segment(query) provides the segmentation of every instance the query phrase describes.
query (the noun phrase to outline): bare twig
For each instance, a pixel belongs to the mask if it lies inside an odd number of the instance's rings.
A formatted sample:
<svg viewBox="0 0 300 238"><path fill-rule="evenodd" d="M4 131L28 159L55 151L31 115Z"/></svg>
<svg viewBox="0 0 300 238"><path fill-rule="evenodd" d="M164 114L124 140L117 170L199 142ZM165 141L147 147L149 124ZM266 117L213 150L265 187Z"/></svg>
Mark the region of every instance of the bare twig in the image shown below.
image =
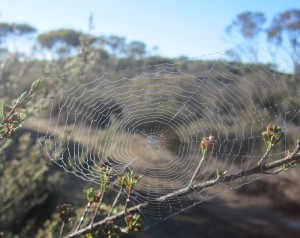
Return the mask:
<svg viewBox="0 0 300 238"><path fill-rule="evenodd" d="M131 197L131 190L129 190L128 193L125 203L124 213L127 214L128 207Z"/></svg>
<svg viewBox="0 0 300 238"><path fill-rule="evenodd" d="M167 195L162 196L157 199L157 201L164 201L170 197L178 196L179 195L184 194L191 189L191 187L195 178L199 171L202 166L205 159L205 155L204 157L203 155L197 166L188 184L185 188L180 189L175 192L167 194Z"/></svg>
<svg viewBox="0 0 300 238"><path fill-rule="evenodd" d="M258 163L258 166L262 166L262 164L266 161L269 156L271 150L269 147L266 152L263 156Z"/></svg>
<svg viewBox="0 0 300 238"><path fill-rule="evenodd" d="M157 198L151 201L144 202L134 206L127 209L127 213L134 212L151 205L152 203L163 202L170 198L186 194L196 189L200 190L209 187L213 186L219 183L223 183L233 181L241 178L246 176L250 176L256 174L263 174L272 170L277 169L282 166L291 162L300 162L300 140L298 140L297 145L294 151L290 154L284 158L265 164L255 166L249 169L244 170L236 174L228 175L223 177L219 177L203 182L193 184L195 178L197 173L201 167L203 161L200 161L189 183L186 188L180 189L166 195ZM90 227L83 228L66 236L66 237L71 238L78 236L85 233L92 228L96 228L104 224L110 220L115 220L121 218L125 216L125 210L115 215L112 215L100 221L95 223ZM278 173L280 172L279 168Z"/></svg>
<svg viewBox="0 0 300 238"><path fill-rule="evenodd" d="M107 217L110 217L113 211L113 209L114 209L121 194L123 189L124 188L120 187L120 190L119 190L117 195L116 196L111 208L110 212L109 212Z"/></svg>
<svg viewBox="0 0 300 238"><path fill-rule="evenodd" d="M90 227L92 230L94 222L96 215L97 217L98 210L99 210L102 203L102 202L104 195L105 194L101 193L100 198L95 211L91 221L90 223Z"/></svg>
<svg viewBox="0 0 300 238"><path fill-rule="evenodd" d="M65 222L62 222L61 229L60 228L59 238L63 237L62 236L63 230L64 230Z"/></svg>
<svg viewBox="0 0 300 238"><path fill-rule="evenodd" d="M85 209L83 214L80 219L79 223L76 230L77 232L79 230L86 215L91 204L91 202L88 202L88 203Z"/></svg>

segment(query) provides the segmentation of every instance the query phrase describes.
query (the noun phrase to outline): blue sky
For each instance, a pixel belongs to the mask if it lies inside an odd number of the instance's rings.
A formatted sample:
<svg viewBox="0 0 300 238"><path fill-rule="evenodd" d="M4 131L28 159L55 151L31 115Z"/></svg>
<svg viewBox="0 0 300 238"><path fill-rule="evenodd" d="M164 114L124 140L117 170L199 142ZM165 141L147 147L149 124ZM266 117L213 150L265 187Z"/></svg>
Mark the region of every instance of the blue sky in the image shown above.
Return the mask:
<svg viewBox="0 0 300 238"><path fill-rule="evenodd" d="M126 37L128 41L139 40L145 42L150 49L156 46L160 49L156 52L166 56L176 56L183 55L191 57L196 57L211 53L223 52L232 45L224 40L225 35L224 30L238 14L244 11L263 11L269 19L275 14L291 8L300 8L300 0L280 0L276 1L266 0L213 0L207 1L185 0L186 1L167 0L76 0L0 0L0 21L7 22L29 23L37 28L41 32L61 28L71 28L87 32L88 30L88 19L91 12L93 12L94 22L94 28L91 32L96 35L116 35Z"/></svg>

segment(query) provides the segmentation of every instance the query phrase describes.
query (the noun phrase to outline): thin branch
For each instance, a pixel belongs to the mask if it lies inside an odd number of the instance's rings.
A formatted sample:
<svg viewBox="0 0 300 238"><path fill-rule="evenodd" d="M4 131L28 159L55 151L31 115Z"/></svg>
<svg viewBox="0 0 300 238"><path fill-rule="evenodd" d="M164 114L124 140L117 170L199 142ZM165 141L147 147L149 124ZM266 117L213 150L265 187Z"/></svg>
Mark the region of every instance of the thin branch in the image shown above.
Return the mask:
<svg viewBox="0 0 300 238"><path fill-rule="evenodd" d="M90 227L92 230L94 222L96 215L97 217L98 210L99 210L102 203L102 202L104 195L102 192L101 195L95 211L91 221L90 223Z"/></svg>
<svg viewBox="0 0 300 238"><path fill-rule="evenodd" d="M119 190L117 195L116 196L111 208L110 212L109 212L107 217L110 217L112 213L113 209L114 209L121 194L123 189L124 188L120 187L120 190Z"/></svg>
<svg viewBox="0 0 300 238"><path fill-rule="evenodd" d="M205 159L205 155L203 155L196 168L192 176L188 185L188 189L189 188L191 187L194 180L199 171L202 166Z"/></svg>
<svg viewBox="0 0 300 238"><path fill-rule="evenodd" d="M284 170L283 168L278 168L280 169L276 169L275 171L268 172L264 172L264 174L270 175L274 175L278 174Z"/></svg>
<svg viewBox="0 0 300 238"><path fill-rule="evenodd" d="M88 203L85 209L83 214L80 219L79 223L76 229L77 232L79 230L86 215L91 204L91 202L88 202Z"/></svg>
<svg viewBox="0 0 300 238"><path fill-rule="evenodd" d="M266 152L258 163L258 166L262 166L262 164L263 164L265 160L267 160L268 157L270 153L270 148L268 148Z"/></svg>
<svg viewBox="0 0 300 238"><path fill-rule="evenodd" d="M170 197L178 196L179 195L184 194L191 189L193 183L195 178L199 171L202 166L205 159L205 155L204 157L203 155L197 166L188 184L185 188L180 189L172 193L167 194L167 195L162 196L157 199L157 201L164 201Z"/></svg>
<svg viewBox="0 0 300 238"><path fill-rule="evenodd" d="M289 155L282 159L277 160L273 162L268 163L261 166L258 165L249 169L244 170L236 174L230 175L224 177L220 180L216 181L212 181L212 180L202 183L195 184L195 185L191 187L194 189L202 189L216 184L217 183L223 183L233 181L246 176L250 176L256 174L263 174L269 171L277 168L285 164L287 164L294 161L300 161L300 153L299 155L300 149L300 140L297 140L297 145L294 151Z"/></svg>
<svg viewBox="0 0 300 238"><path fill-rule="evenodd" d="M127 214L128 208L129 203L131 198L131 191L133 190L129 189L125 204L124 213Z"/></svg>
<svg viewBox="0 0 300 238"><path fill-rule="evenodd" d="M63 230L64 230L65 222L62 222L61 229L60 228L59 238L63 237L62 236Z"/></svg>
<svg viewBox="0 0 300 238"><path fill-rule="evenodd" d="M152 203L163 202L170 198L178 196L189 193L196 189L200 190L209 187L216 185L216 184L228 182L236 180L246 176L250 176L256 174L263 174L271 170L276 169L283 165L287 164L291 162L300 162L300 140L298 140L297 145L294 151L289 155L282 159L276 160L276 161L261 165L257 165L249 169L244 170L238 173L222 177L218 177L207 181L194 184L189 183L187 188L180 189L166 195L157 198L151 201L144 202L134 206L128 209L127 213L135 212L152 204ZM123 211L115 215L110 216L96 223L94 223L92 227L83 228L65 237L72 238L85 233L92 228L96 228L104 224L110 220L115 220L124 217L126 211ZM195 177L203 162L200 161L190 181L194 182L193 181Z"/></svg>

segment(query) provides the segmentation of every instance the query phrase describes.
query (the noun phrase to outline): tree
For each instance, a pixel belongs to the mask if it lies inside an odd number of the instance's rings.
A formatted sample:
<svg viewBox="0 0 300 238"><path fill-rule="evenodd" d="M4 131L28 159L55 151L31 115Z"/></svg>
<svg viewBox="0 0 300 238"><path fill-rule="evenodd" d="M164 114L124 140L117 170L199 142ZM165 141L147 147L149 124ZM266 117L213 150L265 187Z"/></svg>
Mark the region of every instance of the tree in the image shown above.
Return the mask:
<svg viewBox="0 0 300 238"><path fill-rule="evenodd" d="M105 39L105 43L111 48L112 52L115 57L117 56L117 52L119 53L123 53L125 48L125 43L126 39L123 37L114 36L110 36Z"/></svg>
<svg viewBox="0 0 300 238"><path fill-rule="evenodd" d="M268 39L276 45L276 46L281 47L287 52L291 59L293 64L295 76L300 74L300 10L292 9L293 10L288 10L281 13L274 17L272 22L270 26L267 30L267 35Z"/></svg>
<svg viewBox="0 0 300 238"><path fill-rule="evenodd" d="M44 48L51 50L52 50L60 56L58 57L64 57L68 55L69 55L72 50L80 45L80 37L82 34L81 32L70 29L58 29L60 30L55 30L44 33L39 35L37 39L38 43Z"/></svg>
<svg viewBox="0 0 300 238"><path fill-rule="evenodd" d="M70 29L60 29L58 30L50 31L39 35L37 39L40 44L44 47L50 49L57 45L58 44L63 44L74 47L78 46L80 43L79 36L80 38L81 33L77 31Z"/></svg>
<svg viewBox="0 0 300 238"><path fill-rule="evenodd" d="M136 58L140 59L145 55L146 51L146 45L142 42L138 41L134 41L130 43L128 47L128 52L129 56L136 59Z"/></svg>
<svg viewBox="0 0 300 238"><path fill-rule="evenodd" d="M257 45L259 38L264 31L263 25L266 23L266 19L263 13L259 12L244 12L239 14L236 18L226 29L226 33L230 36L230 40L234 42L235 46L235 49L229 51L234 54L241 54L250 53L253 57L253 62L257 62L258 58ZM239 42L241 37L244 43ZM235 39L238 39L238 42L235 42Z"/></svg>
<svg viewBox="0 0 300 238"><path fill-rule="evenodd" d="M6 38L11 36L14 35L23 36L29 34L35 33L36 31L37 30L33 27L27 24L8 23L0 23L0 43Z"/></svg>
<svg viewBox="0 0 300 238"><path fill-rule="evenodd" d="M5 44L6 41L12 37L14 37L14 39L21 37L23 37L36 33L37 30L33 27L27 24L9 23L0 23L0 46L1 44L0 53L0 58L2 58L6 56L8 52L8 46L6 45Z"/></svg>

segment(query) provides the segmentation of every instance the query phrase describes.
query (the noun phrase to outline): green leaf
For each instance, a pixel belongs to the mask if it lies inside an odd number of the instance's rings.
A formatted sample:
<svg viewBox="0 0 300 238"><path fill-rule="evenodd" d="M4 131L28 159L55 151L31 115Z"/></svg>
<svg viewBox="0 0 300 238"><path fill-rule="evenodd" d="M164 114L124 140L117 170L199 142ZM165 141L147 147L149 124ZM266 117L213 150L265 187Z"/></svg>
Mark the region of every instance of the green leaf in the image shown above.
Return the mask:
<svg viewBox="0 0 300 238"><path fill-rule="evenodd" d="M95 201L94 200L93 187L91 187L89 188L84 190L84 191L86 198L88 201L89 202L91 203Z"/></svg>
<svg viewBox="0 0 300 238"><path fill-rule="evenodd" d="M43 80L42 79L38 79L40 80L36 80L35 83L34 81L31 87L31 91L32 93L39 90L43 85Z"/></svg>
<svg viewBox="0 0 300 238"><path fill-rule="evenodd" d="M120 186L124 187L125 185L124 186L125 176L118 176L117 179L117 184Z"/></svg>

